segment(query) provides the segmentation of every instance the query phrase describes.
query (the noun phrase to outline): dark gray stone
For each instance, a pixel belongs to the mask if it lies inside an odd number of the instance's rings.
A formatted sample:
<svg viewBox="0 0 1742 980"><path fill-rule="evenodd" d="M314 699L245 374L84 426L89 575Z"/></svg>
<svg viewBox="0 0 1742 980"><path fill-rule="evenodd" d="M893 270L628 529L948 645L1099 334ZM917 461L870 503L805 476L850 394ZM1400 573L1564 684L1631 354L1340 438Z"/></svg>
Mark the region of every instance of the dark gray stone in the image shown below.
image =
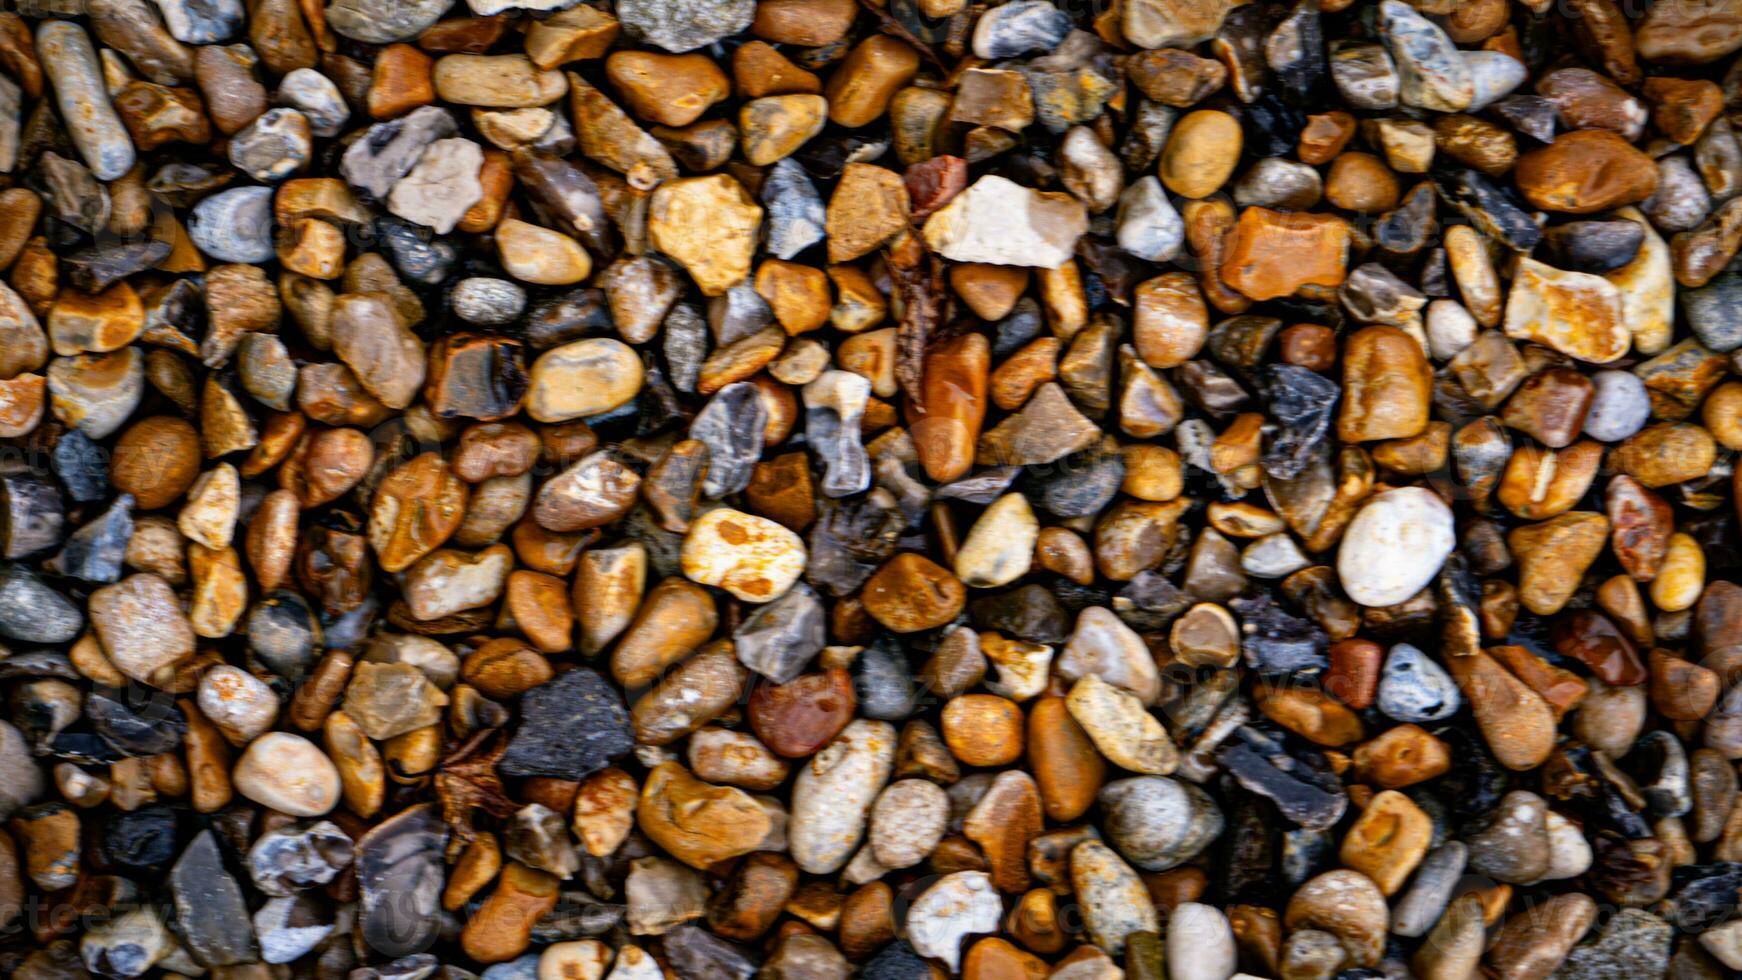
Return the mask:
<svg viewBox="0 0 1742 980"><path fill-rule="evenodd" d="M597 672L587 668L575 668L522 696L520 726L499 763L499 769L509 776L547 776L574 781L606 767L633 748L634 739L621 694Z"/></svg>
<svg viewBox="0 0 1742 980"><path fill-rule="evenodd" d="M131 512L135 498L124 492L100 515L85 524L68 537L60 552L44 563L44 568L54 574L96 583L112 583L119 580L123 569L125 550L133 531Z"/></svg>
<svg viewBox="0 0 1742 980"><path fill-rule="evenodd" d="M763 449L767 411L757 387L751 382L737 382L721 389L696 416L691 425L689 436L706 444L709 451L709 467L703 485L704 495L710 499L718 499L744 490L749 484L755 463L760 460Z"/></svg>
<svg viewBox="0 0 1742 980"><path fill-rule="evenodd" d="M52 482L24 473L0 476L0 558L19 559L45 551L62 543L65 524L64 507L57 489Z"/></svg>
<svg viewBox="0 0 1742 980"><path fill-rule="evenodd" d="M169 882L177 914L177 921L183 945L197 961L209 968L256 961L259 952L241 888L226 869L214 835L206 829L194 837L170 872Z"/></svg>
<svg viewBox="0 0 1742 980"><path fill-rule="evenodd" d="M56 442L51 457L52 468L73 501L81 503L100 501L108 496L109 490L107 452L79 429L67 429Z"/></svg>
<svg viewBox="0 0 1742 980"><path fill-rule="evenodd" d="M369 946L385 956L397 957L426 951L439 937L442 921L439 899L444 885L446 828L436 804L426 803L406 809L374 827L356 842L356 873L361 892L359 931Z"/></svg>
<svg viewBox="0 0 1742 980"><path fill-rule="evenodd" d="M825 206L819 193L800 165L788 156L772 166L764 180L760 200L765 209L766 251L782 260L789 260L825 238Z"/></svg>
<svg viewBox="0 0 1742 980"><path fill-rule="evenodd" d="M1732 267L1725 269L1703 286L1693 289L1679 289L1683 313L1695 335L1706 348L1723 354L1742 346L1742 272Z"/></svg>
<svg viewBox="0 0 1742 980"><path fill-rule="evenodd" d="M820 652L827 641L825 611L814 590L801 581L775 601L757 607L733 635L735 653L741 663L777 684L784 684L798 677L809 662Z"/></svg>
<svg viewBox="0 0 1742 980"><path fill-rule="evenodd" d="M69 643L77 638L84 624L84 618L78 606L47 585L36 573L25 566L11 563L0 563L0 637L31 643L60 644Z"/></svg>

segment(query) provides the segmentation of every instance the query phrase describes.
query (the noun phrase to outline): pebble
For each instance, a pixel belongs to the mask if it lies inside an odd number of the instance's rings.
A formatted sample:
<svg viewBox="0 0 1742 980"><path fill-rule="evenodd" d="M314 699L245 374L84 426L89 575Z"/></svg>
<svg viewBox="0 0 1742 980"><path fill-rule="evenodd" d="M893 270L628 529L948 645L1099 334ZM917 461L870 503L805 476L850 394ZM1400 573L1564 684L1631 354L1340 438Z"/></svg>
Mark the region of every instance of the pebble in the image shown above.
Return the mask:
<svg viewBox="0 0 1742 980"><path fill-rule="evenodd" d="M1087 216L1081 203L1065 194L1035 192L996 174L983 177L926 219L923 232L927 245L947 258L963 262L981 262L996 265L1028 265L1054 269L1069 259L1078 239L1088 230Z"/></svg>
<svg viewBox="0 0 1742 980"><path fill-rule="evenodd" d="M1174 980L1228 980L1235 975L1237 960L1236 939L1227 917L1215 906L1194 902L1184 902L1174 906L1168 919L1166 939L1167 975Z"/></svg>
<svg viewBox="0 0 1742 980"><path fill-rule="evenodd" d="M1057 47L1071 31L1071 19L1047 0L1021 0L1005 5L981 17L975 26L972 44L975 56L989 60L1005 59L1037 51L1048 52Z"/></svg>
<svg viewBox="0 0 1742 980"><path fill-rule="evenodd" d="M624 0L615 11L625 33L632 39L657 46L674 53L680 53L709 45L749 27L756 12L756 4L751 0L679 0L669 3L658 0Z"/></svg>
<svg viewBox="0 0 1742 980"><path fill-rule="evenodd" d="M1381 672L1376 703L1380 711L1397 721L1409 723L1424 723L1444 720L1456 712L1462 703L1457 686L1445 669L1419 649L1409 644L1400 643L1391 647Z"/></svg>
<svg viewBox="0 0 1742 980"><path fill-rule="evenodd" d="M987 873L972 870L954 872L940 877L915 899L907 911L905 926L906 940L916 954L942 960L953 973L961 969L962 941L966 936L996 931L1002 912L1002 904Z"/></svg>
<svg viewBox="0 0 1742 980"><path fill-rule="evenodd" d="M1192 784L1158 776L1143 776L1110 782L1101 789L1098 799L1107 816L1106 829L1109 839L1122 856L1144 871L1168 871L1195 859L1221 836L1225 826L1224 817L1213 799Z"/></svg>
<svg viewBox="0 0 1742 980"><path fill-rule="evenodd" d="M1081 905L1086 929L1095 945L1114 956L1122 954L1128 939L1135 932L1160 932L1156 910L1141 880L1114 851L1098 840L1086 840L1072 848L1070 858L1071 884Z"/></svg>
<svg viewBox="0 0 1742 980"><path fill-rule="evenodd" d="M484 194L477 177L483 162L482 150L470 140L449 138L435 140L428 145L413 167L394 184L387 200L389 210L400 217L431 228L438 234L447 234Z"/></svg>
<svg viewBox="0 0 1742 980"><path fill-rule="evenodd" d="M134 165L136 158L134 147L108 96L104 72L90 38L81 27L70 21L44 21L36 30L35 43L55 95L61 119L75 121L70 127L69 135L92 174L99 180L107 182L120 178Z"/></svg>
<svg viewBox="0 0 1742 980"><path fill-rule="evenodd" d="M304 737L284 732L270 732L251 742L238 760L232 778L237 791L260 805L294 816L315 817L329 813L339 801L340 784L338 771L329 758Z"/></svg>
<svg viewBox="0 0 1742 980"><path fill-rule="evenodd" d="M1116 240L1125 251L1152 262L1168 262L1175 258L1184 243L1185 231L1183 220L1168 200L1159 179L1152 176L1146 176L1131 183L1121 194L1118 202Z"/></svg>
<svg viewBox="0 0 1742 980"><path fill-rule="evenodd" d="M811 874L825 874L841 869L856 850L864 834L871 807L889 776L894 763L896 732L887 722L860 720L851 721L841 733L800 769L794 784L787 834L792 857L802 869Z"/></svg>
<svg viewBox="0 0 1742 980"><path fill-rule="evenodd" d="M204 199L190 211L187 223L188 235L200 251L220 261L242 263L260 263L272 260L275 255L271 237L272 219L271 210L272 190L264 187L244 187L220 192Z"/></svg>
<svg viewBox="0 0 1742 980"><path fill-rule="evenodd" d="M1178 750L1158 720L1146 710L1137 697L1104 681L1095 673L1084 674L1072 687L1066 702L1072 716L1088 735L1102 755L1120 767L1135 772L1163 775L1171 774L1179 764Z"/></svg>
<svg viewBox="0 0 1742 980"><path fill-rule="evenodd" d="M683 542L682 557L684 575L701 584L720 587L747 602L767 602L777 598L790 589L806 565L806 552L801 538L768 519L722 507L704 514L695 521Z"/></svg>
<svg viewBox="0 0 1742 980"><path fill-rule="evenodd" d="M521 707L522 722L499 764L504 773L517 776L544 776L574 780L605 768L634 745L627 712L620 697L596 671L574 668L524 694Z"/></svg>
<svg viewBox="0 0 1742 980"><path fill-rule="evenodd" d="M1403 488L1376 495L1358 511L1345 532L1338 554L1337 568L1343 588L1355 602L1374 607L1390 606L1408 599L1432 581L1455 546L1451 510L1433 491L1417 488Z"/></svg>
<svg viewBox="0 0 1742 980"><path fill-rule="evenodd" d="M910 867L921 862L932 853L945 832L949 817L949 801L943 790L933 783L922 779L902 779L889 784L879 795L870 813L868 837L869 844L879 864L890 869Z"/></svg>
<svg viewBox="0 0 1742 980"><path fill-rule="evenodd" d="M1594 942L1577 945L1568 954L1554 975L1562 980L1590 980L1618 976L1654 976L1663 974L1668 967L1674 928L1661 919L1640 909L1623 908L1610 919Z"/></svg>

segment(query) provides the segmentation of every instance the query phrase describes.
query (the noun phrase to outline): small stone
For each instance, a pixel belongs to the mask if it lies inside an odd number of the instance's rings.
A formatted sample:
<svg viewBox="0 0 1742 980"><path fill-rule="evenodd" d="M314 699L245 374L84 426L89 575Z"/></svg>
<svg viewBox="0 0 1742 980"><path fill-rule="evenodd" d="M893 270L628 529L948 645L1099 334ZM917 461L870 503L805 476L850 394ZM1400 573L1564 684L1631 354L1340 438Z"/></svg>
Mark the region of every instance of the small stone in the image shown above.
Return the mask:
<svg viewBox="0 0 1742 980"><path fill-rule="evenodd" d="M1003 906L987 874L977 871L958 871L939 878L915 899L907 911L905 930L907 939L915 953L944 961L953 973L961 968L961 943L966 936L997 931Z"/></svg>
<svg viewBox="0 0 1742 980"><path fill-rule="evenodd" d="M648 209L648 232L650 244L687 269L705 295L718 296L748 276L757 234L764 212L735 179L722 174L664 182L654 193Z"/></svg>
<svg viewBox="0 0 1742 980"><path fill-rule="evenodd" d="M368 129L364 136L347 149L340 163L340 172L349 184L366 191L378 199L386 199L394 185L416 165L425 150L436 140L454 136L456 127L453 117L446 109L433 106L423 106L402 117L375 124Z"/></svg>
<svg viewBox="0 0 1742 980"><path fill-rule="evenodd" d="M1376 495L1359 511L1346 529L1338 555L1338 571L1343 587L1356 602L1373 607L1391 606L1407 599L1431 582L1455 545L1450 508L1433 492L1417 488L1405 488Z"/></svg>
<svg viewBox="0 0 1742 980"><path fill-rule="evenodd" d="M187 218L187 233L201 252L223 262L244 263L262 263L271 261L275 256L272 234L272 188L255 186L221 191L203 199L191 209Z"/></svg>
<svg viewBox="0 0 1742 980"><path fill-rule="evenodd" d="M1402 722L1430 722L1442 720L1455 713L1461 703L1456 684L1441 666L1416 647L1406 644L1397 644L1390 649L1381 674L1377 698L1378 709L1389 717Z"/></svg>
<svg viewBox="0 0 1742 980"><path fill-rule="evenodd" d="M687 0L673 5L657 0L624 0L615 10L624 31L632 39L657 46L674 53L680 53L709 45L748 28L756 12L756 4L751 0Z"/></svg>
<svg viewBox="0 0 1742 980"><path fill-rule="evenodd" d="M683 541L683 574L701 584L721 587L747 602L768 602L785 593L803 570L807 559L804 545L797 535L770 520L721 507L698 518Z"/></svg>
<svg viewBox="0 0 1742 980"><path fill-rule="evenodd" d="M888 723L860 719L849 724L838 737L801 768L793 789L788 835L792 856L802 869L813 874L827 874L842 868L857 848L865 829L869 810L893 768L896 732ZM993 924L974 931L986 931L995 926L996 911ZM993 894L988 882L986 891Z"/></svg>
<svg viewBox="0 0 1742 980"><path fill-rule="evenodd" d="M741 663L779 685L793 681L826 644L824 609L814 590L799 582L782 597L757 609L733 635L735 652Z"/></svg>
<svg viewBox="0 0 1742 980"><path fill-rule="evenodd" d="M654 769L643 786L637 813L639 826L660 846L693 867L704 869L713 864L756 849L771 828L769 817L759 804L741 789L716 787L696 779L676 763L666 763Z"/></svg>
<svg viewBox="0 0 1742 980"><path fill-rule="evenodd" d="M450 138L435 140L427 146L415 165L394 185L387 199L388 209L396 215L429 227L439 234L447 234L483 195L482 185L478 181L478 174L483 162L482 150L470 140Z"/></svg>
<svg viewBox="0 0 1742 980"><path fill-rule="evenodd" d="M89 604L92 623L110 659L123 673L143 683L151 683L157 672L191 657L194 652L194 637L178 600L166 582L152 574L136 574L114 585L107 586L92 593Z"/></svg>
<svg viewBox="0 0 1742 980"><path fill-rule="evenodd" d="M1087 217L1082 205L1069 195L1036 192L996 175L983 177L926 220L923 233L928 245L940 254L955 261L1057 268L1069 259L1078 238L1087 231Z"/></svg>
<svg viewBox="0 0 1742 980"><path fill-rule="evenodd" d="M922 779L903 779L892 783L881 792L871 811L869 827L869 844L881 865L891 869L910 867L925 859L943 836L949 816L949 801L943 790L933 783Z"/></svg>
<svg viewBox="0 0 1742 980"><path fill-rule="evenodd" d="M237 792L261 805L293 816L312 817L325 815L338 803L340 791L339 773L331 760L307 739L290 733L270 732L253 741L237 762L232 778Z"/></svg>
<svg viewBox="0 0 1742 980"><path fill-rule="evenodd" d="M575 780L605 768L633 746L633 737L620 695L597 672L581 668L568 671L523 695L520 726L498 765L505 774L516 776L543 776Z"/></svg>
<svg viewBox="0 0 1742 980"><path fill-rule="evenodd" d="M897 632L905 633L934 628L950 622L961 612L967 598L963 583L947 570L918 554L907 552L896 556L877 570L865 584L862 597L867 612L886 627Z"/></svg>
<svg viewBox="0 0 1742 980"><path fill-rule="evenodd" d="M619 341L608 338L588 338L560 346L542 354L531 368L527 405L528 413L539 422L560 422L609 412L632 399L642 386L644 371L640 360L631 348Z"/></svg>
<svg viewBox="0 0 1742 980"><path fill-rule="evenodd" d="M1071 851L1070 863L1071 883L1082 906L1086 929L1093 942L1111 955L1121 955L1131 934L1139 932L1159 932L1156 909L1141 880L1114 851L1098 840L1090 840L1077 844Z"/></svg>
<svg viewBox="0 0 1742 980"><path fill-rule="evenodd" d="M1249 298L1259 300L1287 297L1305 286L1339 286L1346 276L1350 228L1341 218L1331 215L1282 212L1256 206L1245 208L1230 237L1219 272L1224 282Z"/></svg>

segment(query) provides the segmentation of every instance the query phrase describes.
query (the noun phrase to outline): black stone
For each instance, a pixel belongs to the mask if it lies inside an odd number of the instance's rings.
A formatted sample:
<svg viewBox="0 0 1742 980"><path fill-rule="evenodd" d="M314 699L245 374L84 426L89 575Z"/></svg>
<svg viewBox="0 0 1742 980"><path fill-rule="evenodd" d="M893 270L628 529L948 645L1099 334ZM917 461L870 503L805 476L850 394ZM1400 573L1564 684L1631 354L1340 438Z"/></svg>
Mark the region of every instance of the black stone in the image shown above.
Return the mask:
<svg viewBox="0 0 1742 980"><path fill-rule="evenodd" d="M881 507L868 496L820 500L819 515L808 536L809 562L805 571L805 579L815 587L837 597L848 595L860 587L880 565L895 554L905 520L899 509Z"/></svg>
<svg viewBox="0 0 1742 980"><path fill-rule="evenodd" d="M633 748L634 738L621 694L597 672L585 667L573 669L522 695L520 726L499 763L499 769L509 776L546 776L574 781L604 768Z"/></svg>
<svg viewBox="0 0 1742 980"><path fill-rule="evenodd" d="M1278 425L1261 459L1261 465L1270 476L1279 480L1291 480L1300 474L1312 460L1316 451L1328 438L1341 388L1333 381L1302 366L1278 363L1265 366L1263 391L1268 402L1267 415Z"/></svg>
<svg viewBox="0 0 1742 980"><path fill-rule="evenodd" d="M664 934L661 941L668 967L681 980L748 980L757 974L758 966L748 950L694 925L684 925Z"/></svg>
<svg viewBox="0 0 1742 980"><path fill-rule="evenodd" d="M1216 759L1246 790L1271 799L1285 818L1304 827L1326 829L1341 819L1348 806L1348 799L1337 777L1322 754L1312 750L1289 750L1280 739L1250 726L1241 726L1216 752Z"/></svg>
<svg viewBox="0 0 1742 980"><path fill-rule="evenodd" d="M177 924L183 945L198 962L209 967L219 967L256 961L259 952L247 906L239 885L226 869L215 838L209 829L195 836L170 872L169 882L177 915Z"/></svg>
<svg viewBox="0 0 1742 980"><path fill-rule="evenodd" d="M355 856L357 878L361 893L359 926L363 940L377 952L392 958L426 951L436 942L442 927L440 896L444 886L446 827L435 804L427 802L405 810L381 822L357 841ZM582 667L571 673L593 673Z"/></svg>
<svg viewBox="0 0 1742 980"><path fill-rule="evenodd" d="M606 335L614 329L614 323L603 290L585 286L539 302L532 309L525 323L525 336L529 345L536 349L547 349L581 338Z"/></svg>
<svg viewBox="0 0 1742 980"><path fill-rule="evenodd" d="M72 500L83 504L104 499L109 494L108 466L105 452L81 430L74 428L64 431L56 442L51 457L52 468Z"/></svg>
<svg viewBox="0 0 1742 980"><path fill-rule="evenodd" d="M291 682L298 682L313 665L324 638L318 616L301 594L281 590L269 594L250 607L246 620L248 649L275 673Z"/></svg>
<svg viewBox="0 0 1742 980"><path fill-rule="evenodd" d="M1672 893L1669 900L1671 909L1664 916L1682 932L1699 933L1734 918L1742 895L1742 864L1731 862L1715 862L1708 864L1679 866L1672 873Z"/></svg>
<svg viewBox="0 0 1742 980"><path fill-rule="evenodd" d="M121 578L126 548L133 532L131 513L135 498L123 492L104 512L81 527L68 537L60 552L42 565L50 573L94 583L113 583Z"/></svg>
<svg viewBox="0 0 1742 980"><path fill-rule="evenodd" d="M1289 614L1267 595L1235 598L1228 604L1242 625L1242 651L1248 667L1266 674L1295 674L1305 671L1323 671L1328 665L1329 638L1323 629L1312 621Z"/></svg>
<svg viewBox="0 0 1742 980"><path fill-rule="evenodd" d="M1567 270L1600 275L1625 266L1634 260L1643 242L1645 230L1637 222L1622 219L1612 220L1585 220L1573 221L1551 227L1546 231L1544 242L1551 264Z"/></svg>
<svg viewBox="0 0 1742 980"><path fill-rule="evenodd" d="M1442 199L1465 216L1479 231L1517 251L1528 252L1541 241L1542 232L1514 191L1473 169L1436 163L1432 171L1432 177Z"/></svg>
<svg viewBox="0 0 1742 980"><path fill-rule="evenodd" d="M1037 584L1030 584L1002 594L975 599L969 606L970 619L975 628L980 631L995 630L1032 643L1055 644L1064 642L1071 634L1071 625L1065 609L1053 592Z"/></svg>
<svg viewBox="0 0 1742 980"><path fill-rule="evenodd" d="M881 122L860 130L821 136L810 141L794 156L810 175L818 179L832 180L840 175L848 164L873 162L888 152L890 141L887 124Z"/></svg>
<svg viewBox="0 0 1742 980"><path fill-rule="evenodd" d="M1117 494L1125 475L1123 455L1116 450L1111 452L1097 446L1047 464L1027 467L1023 484L1024 492L1031 502L1059 517L1081 517L1097 514L1107 506Z"/></svg>
<svg viewBox="0 0 1742 980"><path fill-rule="evenodd" d="M1256 156L1271 157L1283 157L1292 154L1299 142L1299 135L1306 122L1304 113L1299 109L1284 102L1272 87L1267 87L1258 97L1243 107L1241 116L1246 151Z"/></svg>
<svg viewBox="0 0 1742 980"><path fill-rule="evenodd" d="M1277 851L1274 810L1260 798L1230 785L1227 795L1234 803L1227 817L1225 831L1220 843L1222 858L1219 863L1221 890L1232 902L1258 898L1274 885Z"/></svg>
<svg viewBox="0 0 1742 980"><path fill-rule="evenodd" d="M1385 252L1398 256L1413 256L1424 249L1439 237L1439 225L1435 218L1436 208L1436 195L1431 184L1423 182L1408 192L1398 207L1382 215L1372 230L1374 242Z"/></svg>
<svg viewBox="0 0 1742 980"><path fill-rule="evenodd" d="M74 288L82 292L95 294L128 277L155 266L169 256L172 249L170 242L146 239L142 241L110 242L77 250L59 257L59 269Z"/></svg>
<svg viewBox="0 0 1742 980"><path fill-rule="evenodd" d="M934 974L928 962L917 954L905 940L898 940L882 949L864 965L859 975L862 980L929 980Z"/></svg>
<svg viewBox="0 0 1742 980"><path fill-rule="evenodd" d="M102 856L111 869L129 875L145 878L158 876L175 861L178 848L178 811L160 803L150 803L131 811L117 811L107 820L100 837Z"/></svg>
<svg viewBox="0 0 1742 980"><path fill-rule="evenodd" d="M1436 782L1446 800L1450 802L1453 815L1461 819L1468 819L1491 810L1509 788L1509 776L1490 753L1484 741L1464 728L1449 726L1434 730L1432 734L1447 743L1452 768Z"/></svg>
<svg viewBox="0 0 1742 980"><path fill-rule="evenodd" d="M425 285L439 284L450 274L459 254L453 245L435 236L429 229L411 222L384 216L377 219L376 228L380 245L400 274L412 282Z"/></svg>
<svg viewBox="0 0 1742 980"><path fill-rule="evenodd" d="M681 428L689 421L690 415L664 370L650 352L643 352L644 379L642 388L636 399L637 415L636 435L641 436L654 435L667 430Z"/></svg>
<svg viewBox="0 0 1742 980"><path fill-rule="evenodd" d="M1038 303L1030 297L1022 297L1012 308L1010 312L996 325L993 349L993 359L1001 361L1017 351L1041 334L1044 324L1043 317Z"/></svg>
<svg viewBox="0 0 1742 980"><path fill-rule="evenodd" d="M117 752L127 757L147 757L173 751L180 746L187 730L186 719L169 694L141 688L125 689L98 687L86 695L84 711L94 731Z"/></svg>
<svg viewBox="0 0 1742 980"><path fill-rule="evenodd" d="M64 760L86 765L110 765L123 759L124 755L116 750L95 733L83 731L63 731L55 735L49 746L50 754Z"/></svg>

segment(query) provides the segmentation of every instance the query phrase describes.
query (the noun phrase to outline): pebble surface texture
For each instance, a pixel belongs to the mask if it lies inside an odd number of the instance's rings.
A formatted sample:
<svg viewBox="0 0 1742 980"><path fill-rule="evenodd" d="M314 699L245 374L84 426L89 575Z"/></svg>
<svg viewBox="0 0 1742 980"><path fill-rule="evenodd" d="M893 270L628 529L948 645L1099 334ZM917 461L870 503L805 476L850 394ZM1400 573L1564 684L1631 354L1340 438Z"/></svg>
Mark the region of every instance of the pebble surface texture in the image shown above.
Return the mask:
<svg viewBox="0 0 1742 980"><path fill-rule="evenodd" d="M1742 973L1742 0L977 0L16 0L0 12L0 977L51 980L1716 980Z"/></svg>

